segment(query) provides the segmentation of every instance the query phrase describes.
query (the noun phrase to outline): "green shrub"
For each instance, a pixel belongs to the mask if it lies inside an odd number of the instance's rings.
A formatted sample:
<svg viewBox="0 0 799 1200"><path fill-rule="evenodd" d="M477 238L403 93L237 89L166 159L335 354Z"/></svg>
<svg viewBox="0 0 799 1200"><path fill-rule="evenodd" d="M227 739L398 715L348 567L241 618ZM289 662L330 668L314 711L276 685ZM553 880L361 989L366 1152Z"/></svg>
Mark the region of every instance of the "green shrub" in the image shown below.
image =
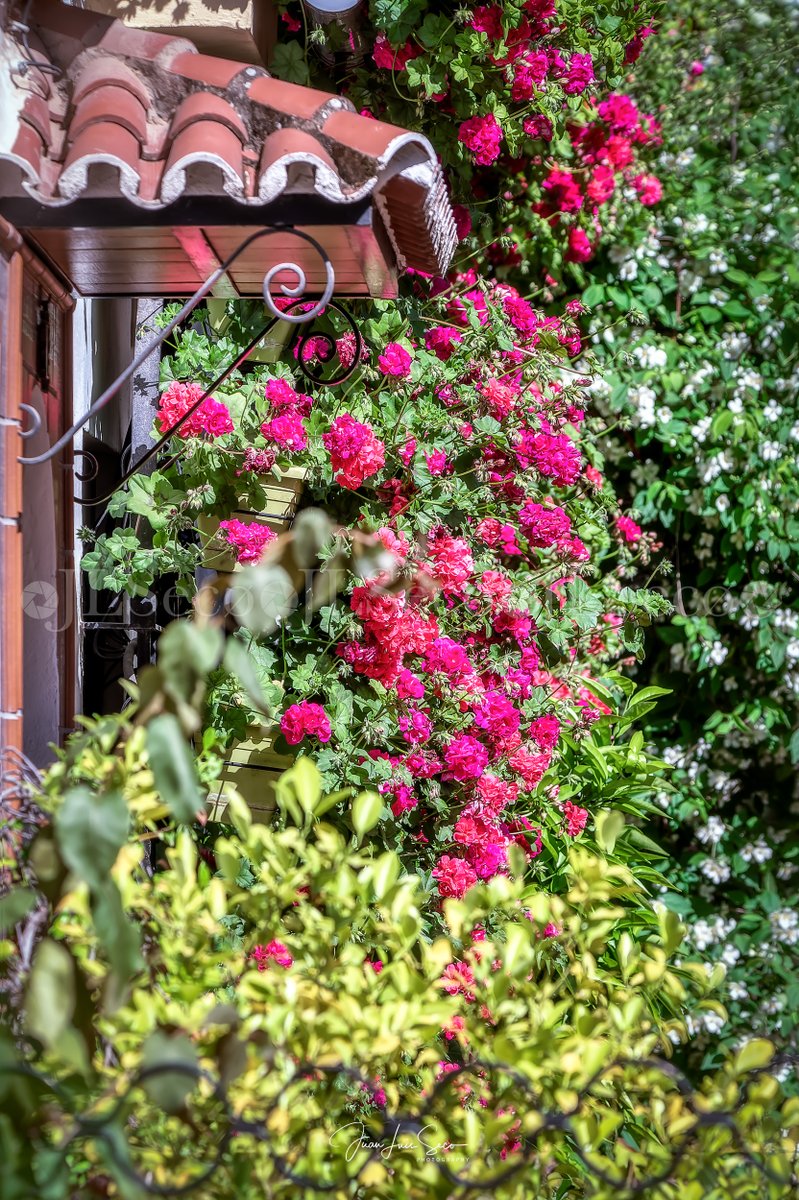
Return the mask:
<svg viewBox="0 0 799 1200"><path fill-rule="evenodd" d="M624 919L637 887L627 871L575 851L568 867L568 893L554 898L520 880L499 877L444 905L444 934L431 941L423 937L423 894L392 852L373 855L317 819L326 807L317 771L303 759L282 780L284 794L307 813L312 832L253 825L247 805L232 801L232 825L202 849L188 827L164 833L164 860L155 872L143 866L143 829L134 821L97 843L113 793L67 790L30 854L51 908L12 1016L28 1066L59 1082L57 1100L32 1078L7 1073L16 1056L9 1042L0 1042L0 1140L6 1153L0 1196L56 1200L77 1194L144 1195L134 1176L163 1189L193 1186L207 1200L314 1194L300 1179L324 1184L334 1196L358 1195L389 1197L449 1196L452 1188L442 1165L477 1184L529 1162L495 1191L499 1197L548 1196L618 1195L621 1180L628 1184L664 1169L693 1118L666 1071L642 1060L668 1053L689 991L706 1011L720 1011L703 966L670 962L682 934L678 922L662 907L630 935ZM760 1177L744 1170L729 1128L705 1125L662 1194L715 1200L766 1194ZM786 1154L799 1126L798 1103L782 1101L773 1074L751 1078L738 1125L749 1144L769 1147L773 1168L787 1174ZM726 1072L704 1086L703 1106L724 1109L737 1101L736 1075L770 1061L771 1046L754 1042ZM108 896L117 893L134 936L126 972L108 935ZM729 1156L730 1181L699 1192L697 1182ZM4 942L6 981L19 965L20 943ZM570 1115L569 1127L541 1127L540 1112ZM145 760L128 760L131 777L148 769ZM70 1111L98 1120L76 1129ZM240 1132L226 1140L231 1112ZM595 1185L601 1171L620 1184ZM4 902L24 910L19 891ZM219 1152L219 1168L199 1181ZM397 1113L400 1129L383 1119Z"/></svg>
<svg viewBox="0 0 799 1200"><path fill-rule="evenodd" d="M657 531L672 572L663 589L676 611L651 641L638 680L670 688L674 695L651 715L648 738L675 770L659 796L666 816L654 835L672 854L668 903L690 922L694 947L711 961L727 963L729 1024L694 1029L707 1066L744 1035L767 1034L796 1047L799 986L799 838L797 834L796 764L799 759L799 605L796 586L799 546L797 321L799 310L796 228L799 211L798 138L795 68L799 43L795 10L775 1L751 9L726 1L709 8L677 5L637 77L642 103L662 110L664 145L657 166L666 187L661 212L647 230L633 218L623 239L599 264L583 299L591 306L598 377L593 394L613 428L605 443L606 469L645 527ZM623 322L630 309L644 315L631 327Z"/></svg>

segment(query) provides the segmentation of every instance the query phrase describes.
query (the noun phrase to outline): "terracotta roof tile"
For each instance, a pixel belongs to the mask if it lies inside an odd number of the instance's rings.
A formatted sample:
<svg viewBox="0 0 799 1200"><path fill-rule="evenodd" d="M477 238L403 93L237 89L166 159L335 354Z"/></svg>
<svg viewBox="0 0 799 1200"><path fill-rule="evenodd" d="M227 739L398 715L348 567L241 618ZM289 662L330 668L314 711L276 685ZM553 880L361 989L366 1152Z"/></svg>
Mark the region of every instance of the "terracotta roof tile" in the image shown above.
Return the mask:
<svg viewBox="0 0 799 1200"><path fill-rule="evenodd" d="M170 67L171 73L184 79L204 86L225 89L246 65L233 62L229 60L203 55L193 49L189 51L183 50L171 60ZM255 71L259 68L249 68Z"/></svg>
<svg viewBox="0 0 799 1200"><path fill-rule="evenodd" d="M43 145L49 145L51 137L50 119L50 112L47 102L43 97L35 95L29 95L25 101L20 115L21 119L32 125L39 135Z"/></svg>
<svg viewBox="0 0 799 1200"><path fill-rule="evenodd" d="M151 105L151 94L143 78L134 70L119 59L109 54L102 54L87 60L83 63L71 89L71 103L76 106L96 89L113 86L125 89L138 99L146 109Z"/></svg>
<svg viewBox="0 0 799 1200"><path fill-rule="evenodd" d="M340 191L340 180L333 161L318 140L308 133L292 128L275 131L268 135L264 142L259 166L258 195L262 201L267 202L286 192L308 190L309 187L321 194L336 199Z"/></svg>
<svg viewBox="0 0 799 1200"><path fill-rule="evenodd" d="M173 138L194 122L212 120L224 125L235 133L242 145L246 144L248 137L248 131L243 121L234 107L227 99L208 92L195 92L188 96L179 105L171 122L170 131Z"/></svg>
<svg viewBox="0 0 799 1200"><path fill-rule="evenodd" d="M16 130L16 135L10 149L2 154L3 164L3 186L9 196L24 195L26 187L36 187L41 183L43 162L47 144L36 127L21 119Z"/></svg>
<svg viewBox="0 0 799 1200"><path fill-rule="evenodd" d="M108 120L90 125L71 142L63 167L58 176L58 203L90 196L112 196L121 194L135 201L139 190L140 146L135 136L115 121Z"/></svg>
<svg viewBox="0 0 799 1200"><path fill-rule="evenodd" d="M147 141L147 109L136 96L123 88L108 85L97 87L76 104L74 114L70 123L70 138L74 139L92 124L108 121L112 121L126 129L136 137L141 146Z"/></svg>
<svg viewBox="0 0 799 1200"><path fill-rule="evenodd" d="M201 54L184 38L131 29L109 18L48 0L34 0L34 16L43 51L64 73L52 82L48 99L34 96L30 79L47 79L32 71L25 79L16 137L9 152L0 151L0 196L31 196L40 205L59 206L91 196L121 196L143 209L159 209L187 196L229 200L246 224L246 206L263 205L286 194L315 196L335 204L371 199L381 216L400 264L435 273L445 271L455 246L454 222L441 170L429 141L422 135L361 116L345 98L272 78L265 69Z"/></svg>
<svg viewBox="0 0 799 1200"><path fill-rule="evenodd" d="M198 119L189 124L174 138L161 184L160 202L167 204L184 195L217 195L223 192L238 199L244 197L245 187L241 143L238 136L226 125L212 119Z"/></svg>
<svg viewBox="0 0 799 1200"><path fill-rule="evenodd" d="M245 83L248 99L251 103L260 105L283 118L288 118L291 122L300 121L312 122L317 115L331 105L340 106L348 103L343 98L310 88L304 87L271 77L264 73Z"/></svg>

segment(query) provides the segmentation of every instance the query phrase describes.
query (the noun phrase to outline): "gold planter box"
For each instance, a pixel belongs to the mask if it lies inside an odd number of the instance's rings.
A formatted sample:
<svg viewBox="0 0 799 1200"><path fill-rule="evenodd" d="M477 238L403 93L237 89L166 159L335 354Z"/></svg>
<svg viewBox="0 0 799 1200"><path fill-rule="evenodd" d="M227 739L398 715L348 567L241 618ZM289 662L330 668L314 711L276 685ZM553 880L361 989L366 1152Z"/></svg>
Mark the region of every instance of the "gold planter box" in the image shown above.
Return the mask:
<svg viewBox="0 0 799 1200"><path fill-rule="evenodd" d="M267 506L261 513L242 508L232 511L229 518L245 522L257 521L265 524L278 535L289 529L296 513L307 473L306 468L289 468L280 481L264 485ZM223 573L229 573L239 570L233 549L215 545L214 540L220 525L220 518L203 515L198 518L197 527L203 541L204 552L201 566Z"/></svg>
<svg viewBox="0 0 799 1200"><path fill-rule="evenodd" d="M253 812L262 817L271 817L276 805L275 784L284 771L294 765L293 755L279 755L273 749L275 734L254 730L251 738L236 740L230 749L217 785L207 796L207 805L210 821L224 821L224 815L227 808L226 785L233 785Z"/></svg>

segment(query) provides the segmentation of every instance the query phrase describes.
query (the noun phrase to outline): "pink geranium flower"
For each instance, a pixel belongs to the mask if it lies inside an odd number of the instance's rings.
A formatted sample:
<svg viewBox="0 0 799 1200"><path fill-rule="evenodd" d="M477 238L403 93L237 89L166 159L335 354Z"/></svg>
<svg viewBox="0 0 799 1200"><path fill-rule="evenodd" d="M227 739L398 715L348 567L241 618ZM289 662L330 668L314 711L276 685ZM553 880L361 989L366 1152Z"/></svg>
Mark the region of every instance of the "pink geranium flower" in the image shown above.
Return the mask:
<svg viewBox="0 0 799 1200"><path fill-rule="evenodd" d="M378 366L381 372L385 375L401 378L409 377L411 370L412 356L404 347L397 343L389 343L378 358Z"/></svg>
<svg viewBox="0 0 799 1200"><path fill-rule="evenodd" d="M474 156L475 162L479 165L491 165L499 156L501 143L503 134L501 126L493 114L482 116L475 116L463 122L460 126L458 134L459 139Z"/></svg>
<svg viewBox="0 0 799 1200"><path fill-rule="evenodd" d="M281 448L292 451L301 451L307 447L307 434L301 416L296 411L284 411L272 419L261 424L260 431L266 439Z"/></svg>
<svg viewBox="0 0 799 1200"><path fill-rule="evenodd" d="M294 960L286 946L281 942L273 939L266 945L258 945L254 946L248 957L254 961L258 970L262 972L266 970L272 961L286 970L293 965Z"/></svg>
<svg viewBox="0 0 799 1200"><path fill-rule="evenodd" d="M616 518L615 525L618 532L623 540L629 543L635 543L639 541L642 535L642 530L640 526L629 517L622 515Z"/></svg>
<svg viewBox="0 0 799 1200"><path fill-rule="evenodd" d="M209 397L199 404L176 432L180 438L199 437L205 434L211 437L217 437L232 432L234 428L230 413L225 403ZM192 408L202 397L204 389L200 384L173 381L162 394L159 401L159 410L156 420L161 434L169 432Z"/></svg>
<svg viewBox="0 0 799 1200"><path fill-rule="evenodd" d="M639 174L633 178L633 184L641 204L648 207L656 204L662 199L663 189L660 181L655 175Z"/></svg>
<svg viewBox="0 0 799 1200"><path fill-rule="evenodd" d="M459 734L450 741L444 752L444 761L448 777L462 782L478 778L482 775L488 763L488 749L476 738L467 734Z"/></svg>
<svg viewBox="0 0 799 1200"><path fill-rule="evenodd" d="M331 735L331 725L322 705L305 701L289 706L281 718L280 729L288 744L297 745L307 736L314 736L321 742L329 742Z"/></svg>
<svg viewBox="0 0 799 1200"><path fill-rule="evenodd" d="M589 815L587 810L567 800L563 806L563 813L565 821L566 834L570 837L577 837L584 829L587 823Z"/></svg>
<svg viewBox="0 0 799 1200"><path fill-rule="evenodd" d="M385 447L382 441L375 436L371 426L357 421L350 414L346 413L334 420L329 431L323 435L322 441L330 453L336 481L339 485L351 489L356 489L368 478L381 470L385 462Z"/></svg>
<svg viewBox="0 0 799 1200"><path fill-rule="evenodd" d="M468 889L479 881L476 872L465 860L447 855L443 855L432 872L432 876L437 881L440 897L462 897Z"/></svg>
<svg viewBox="0 0 799 1200"><path fill-rule="evenodd" d="M266 546L277 538L277 534L268 526L259 522L245 522L235 519L220 521L219 528L228 543L235 548L237 561L242 564L254 563L259 561Z"/></svg>

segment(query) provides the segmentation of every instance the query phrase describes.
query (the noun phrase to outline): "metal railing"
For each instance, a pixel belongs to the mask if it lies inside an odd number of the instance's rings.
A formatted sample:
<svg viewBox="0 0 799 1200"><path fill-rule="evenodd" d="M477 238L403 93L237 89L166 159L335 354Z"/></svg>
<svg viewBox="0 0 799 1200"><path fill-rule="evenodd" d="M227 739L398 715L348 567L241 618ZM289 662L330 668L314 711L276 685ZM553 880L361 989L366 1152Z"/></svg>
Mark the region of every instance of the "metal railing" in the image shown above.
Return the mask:
<svg viewBox="0 0 799 1200"><path fill-rule="evenodd" d="M227 1163L234 1139L239 1153L243 1137L267 1145L274 1170L289 1183L321 1194L345 1187L358 1179L368 1165L386 1157L400 1140L405 1149L414 1137L425 1162L433 1162L452 1187L469 1195L495 1191L532 1167L543 1167L539 1143L561 1137L585 1168L586 1196L601 1183L621 1199L654 1195L661 1186L691 1179L691 1154L707 1131L724 1130L728 1135L728 1148L712 1148L714 1174L752 1172L771 1188L768 1195L795 1199L799 1192L796 1146L791 1157L782 1149L782 1169L776 1171L774 1147L770 1147L771 1161L748 1145L737 1118L748 1101L748 1085L795 1070L799 1057L783 1056L736 1079L738 1103L715 1109L706 1095L697 1092L685 1074L672 1063L658 1058L616 1059L598 1071L578 1093L570 1110L543 1107L529 1079L506 1065L479 1059L452 1068L438 1079L416 1107L404 1112L374 1111L363 1123L364 1137L354 1137L360 1151L347 1160L337 1159L340 1173L335 1179L316 1177L290 1162L275 1145L269 1119L285 1101L291 1083L319 1080L374 1092L375 1085L352 1066L302 1063L259 1120L236 1113L223 1081L196 1064L178 1061L145 1066L131 1076L124 1091L110 1098L106 1110L91 1115L72 1111L66 1089L25 1063L0 1065L0 1074L21 1076L50 1093L46 1108L52 1124L56 1104L64 1121L57 1146L55 1172L64 1169L70 1152L86 1140L102 1143L105 1159L146 1195L172 1197L197 1194ZM584 1147L574 1123L586 1099L612 1104L608 1088L629 1070L641 1081L655 1072L692 1118L674 1144L659 1147L663 1154L649 1173L634 1179L612 1172L608 1152ZM127 1141L119 1135L135 1092L169 1076L187 1080L187 1086L204 1083L208 1099L218 1105L217 1132L192 1142L197 1151L216 1138L213 1151L205 1162L200 1155L193 1178L170 1184L133 1165ZM479 1080L489 1074L512 1089L514 1112L522 1112L536 1132L522 1133L506 1159L496 1154L496 1165L491 1173L482 1154L474 1172L452 1169L446 1152L429 1157L423 1133L435 1127L437 1106L447 1091ZM696 1157L697 1173L708 1178L701 1154ZM451 1152L458 1144L450 1141L443 1144ZM204 1133L193 1118L194 1134Z"/></svg>

